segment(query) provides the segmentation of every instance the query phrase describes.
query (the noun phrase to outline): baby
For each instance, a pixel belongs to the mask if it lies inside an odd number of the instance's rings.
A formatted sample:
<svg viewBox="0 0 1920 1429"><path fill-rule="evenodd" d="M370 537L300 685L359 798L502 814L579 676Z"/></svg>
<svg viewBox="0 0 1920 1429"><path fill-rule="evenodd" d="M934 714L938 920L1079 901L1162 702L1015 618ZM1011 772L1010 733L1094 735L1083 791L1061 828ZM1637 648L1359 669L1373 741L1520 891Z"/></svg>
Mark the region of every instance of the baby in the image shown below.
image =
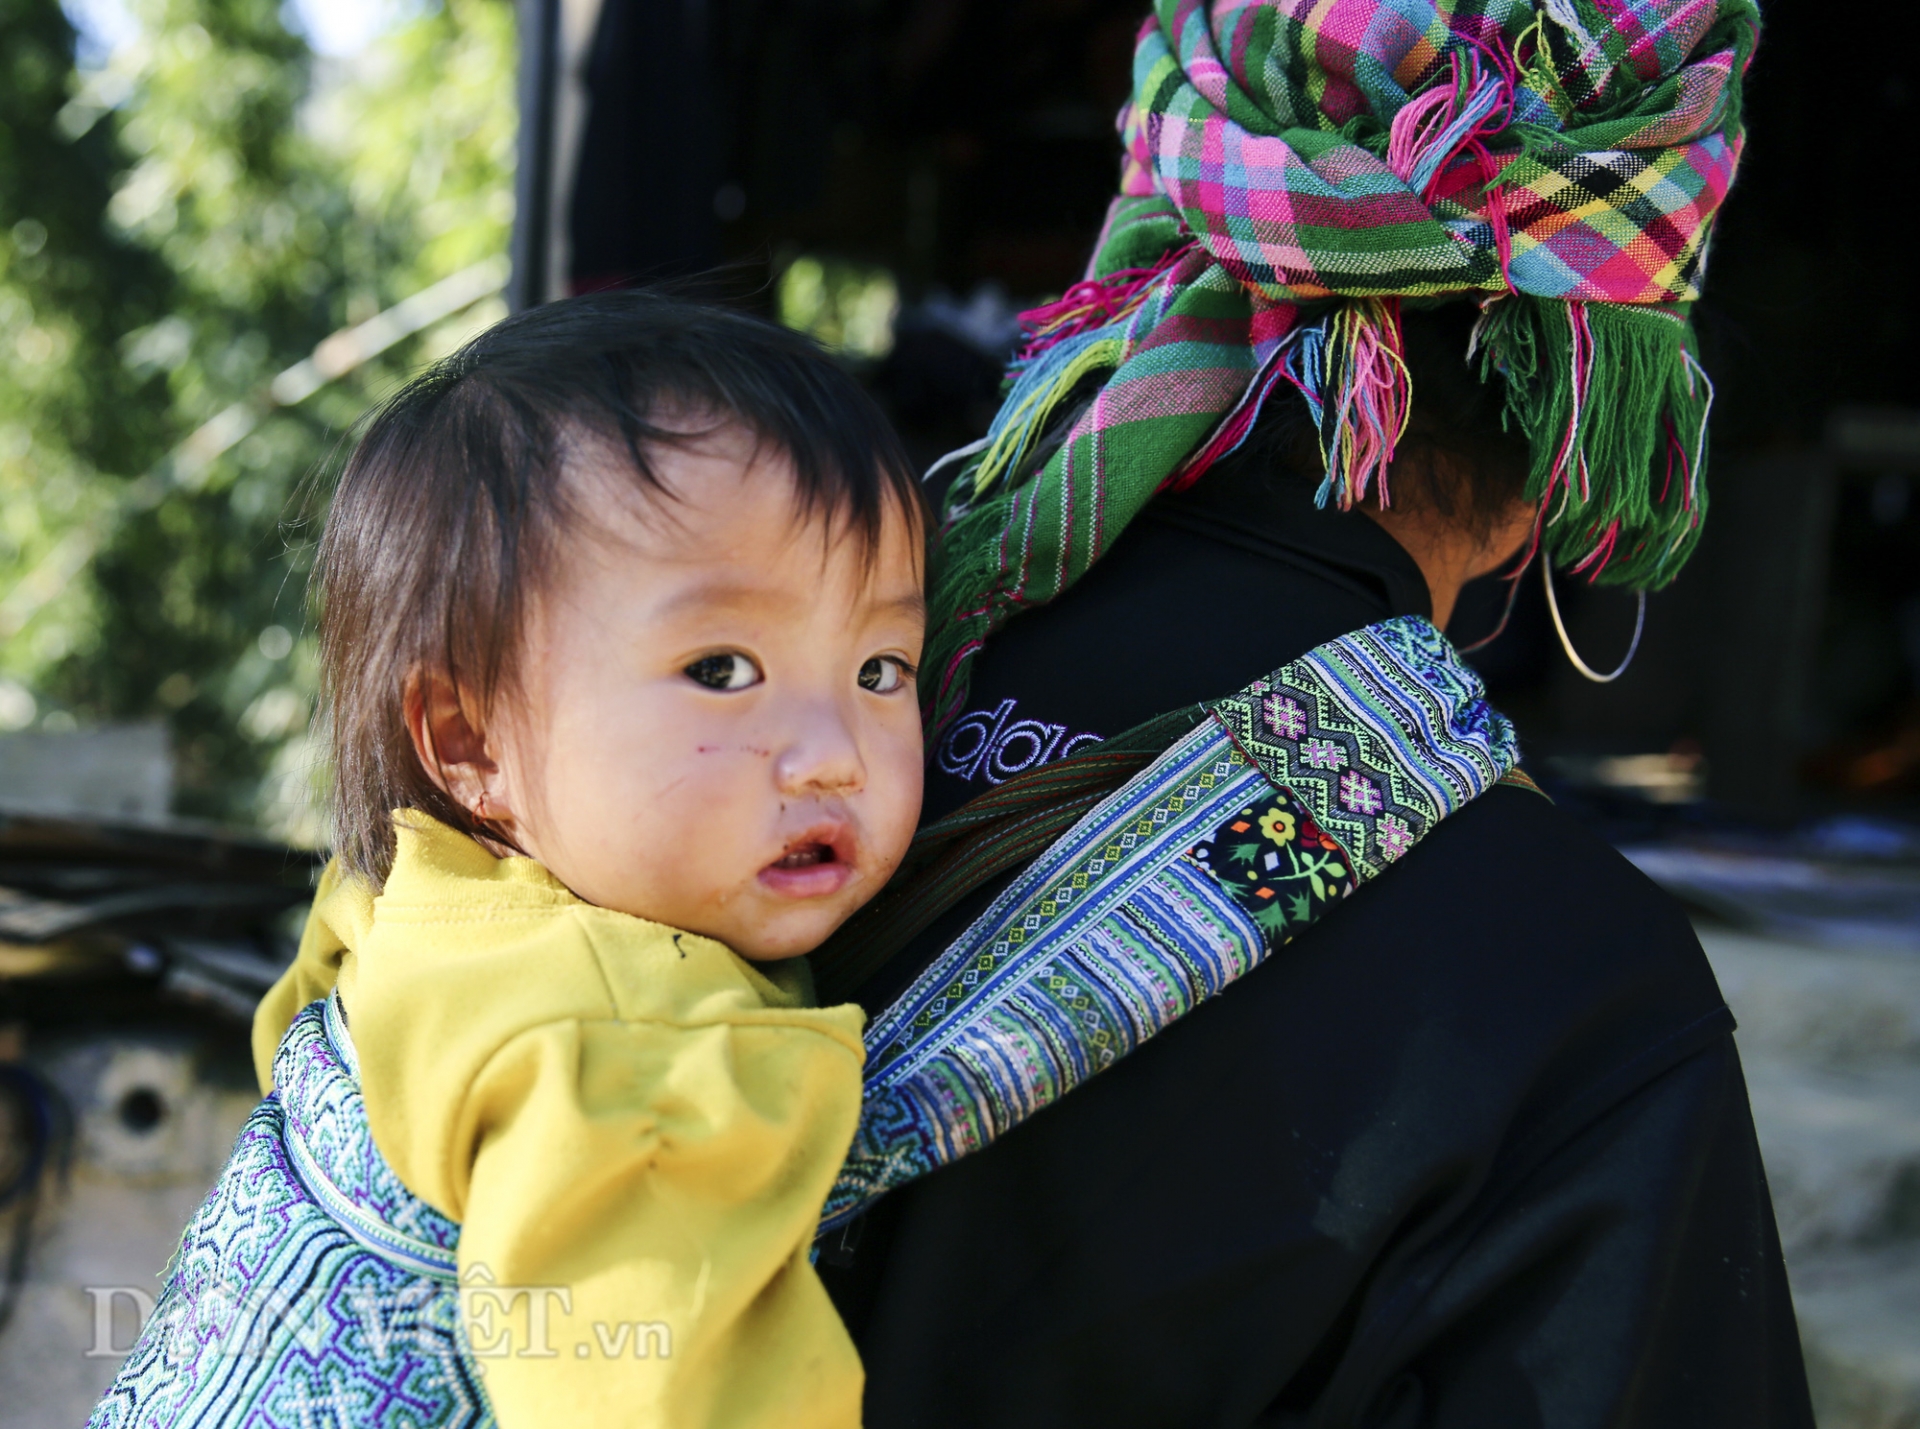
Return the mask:
<svg viewBox="0 0 1920 1429"><path fill-rule="evenodd" d="M501 324L395 396L366 428L333 496L316 578L335 777L335 850L296 963L261 1005L254 1046L268 1096L174 1260L160 1306L93 1420L100 1424L857 1425L861 1367L809 1262L810 1241L859 1115L862 1055L858 1009L813 1007L804 955L878 891L907 848L919 812L922 754L914 668L923 636L923 507L910 466L877 408L805 339L743 316L639 293L557 302Z"/></svg>

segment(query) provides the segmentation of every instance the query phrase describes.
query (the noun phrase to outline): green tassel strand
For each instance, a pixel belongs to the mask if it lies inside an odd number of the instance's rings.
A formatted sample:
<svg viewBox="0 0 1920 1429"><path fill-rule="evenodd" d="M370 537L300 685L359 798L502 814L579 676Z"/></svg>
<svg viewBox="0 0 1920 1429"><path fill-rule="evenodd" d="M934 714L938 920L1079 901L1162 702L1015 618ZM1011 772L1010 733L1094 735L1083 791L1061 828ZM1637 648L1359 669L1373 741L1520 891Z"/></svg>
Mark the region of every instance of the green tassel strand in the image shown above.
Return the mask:
<svg viewBox="0 0 1920 1429"><path fill-rule="evenodd" d="M1706 512L1705 427L1712 391L1693 356L1691 326L1679 312L1664 308L1539 300L1516 294L1489 304L1477 335L1483 380L1496 371L1506 382L1505 423L1526 435L1533 456L1526 497L1544 506L1543 540L1554 562L1598 583L1656 590L1672 581L1697 541Z"/></svg>

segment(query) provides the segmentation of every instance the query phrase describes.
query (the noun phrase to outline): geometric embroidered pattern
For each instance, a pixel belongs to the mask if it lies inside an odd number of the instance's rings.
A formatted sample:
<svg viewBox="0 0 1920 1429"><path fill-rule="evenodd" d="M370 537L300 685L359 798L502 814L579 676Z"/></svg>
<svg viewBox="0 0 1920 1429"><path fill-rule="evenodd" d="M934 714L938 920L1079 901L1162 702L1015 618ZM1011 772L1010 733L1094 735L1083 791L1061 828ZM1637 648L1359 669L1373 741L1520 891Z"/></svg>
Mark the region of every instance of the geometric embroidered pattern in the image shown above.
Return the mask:
<svg viewBox="0 0 1920 1429"><path fill-rule="evenodd" d="M494 1420L474 1362L465 1350L454 1267L460 1227L408 1192L375 1148L367 1126L352 1045L335 998L302 1010L275 1053L275 1091L249 1117L215 1188L185 1232L155 1310L88 1424L93 1429L110 1426L289 1429L491 1429Z"/></svg>
<svg viewBox="0 0 1920 1429"><path fill-rule="evenodd" d="M1207 720L1093 810L1037 858L971 927L867 1031L866 1097L852 1149L826 1205L821 1234L853 1219L887 1191L980 1148L1116 1060L1246 971L1265 953L1265 938L1246 912L1183 853L1266 788L1258 770L1235 750L1219 725Z"/></svg>
<svg viewBox="0 0 1920 1429"><path fill-rule="evenodd" d="M1439 821L1505 777L1519 756L1511 724L1485 705L1480 681L1430 622L1406 616L1339 637L1212 708L1214 714L1092 810L1031 863L868 1029L863 1117L821 1223L822 1235L852 1220L886 1192L987 1144L1119 1059L1240 977L1405 853Z"/></svg>
<svg viewBox="0 0 1920 1429"><path fill-rule="evenodd" d="M1213 709L1236 743L1277 788L1287 789L1303 804L1317 826L1338 841L1362 879L1376 875L1411 848L1435 822L1499 780L1519 759L1513 725L1485 703L1483 684L1430 621L1410 615L1377 624L1329 642Z"/></svg>

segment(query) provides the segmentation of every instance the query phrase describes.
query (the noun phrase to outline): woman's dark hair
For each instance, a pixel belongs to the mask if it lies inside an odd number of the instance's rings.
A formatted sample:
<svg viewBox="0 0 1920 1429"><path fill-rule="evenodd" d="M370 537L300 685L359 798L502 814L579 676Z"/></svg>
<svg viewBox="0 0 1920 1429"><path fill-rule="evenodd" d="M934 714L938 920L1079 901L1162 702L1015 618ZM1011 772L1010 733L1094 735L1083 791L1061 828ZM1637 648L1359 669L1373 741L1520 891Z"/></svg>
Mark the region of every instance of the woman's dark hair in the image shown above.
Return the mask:
<svg viewBox="0 0 1920 1429"><path fill-rule="evenodd" d="M641 290L556 301L504 321L410 383L370 417L334 488L311 587L319 614L322 694L333 764L335 851L347 868L381 886L392 865L394 809L414 808L469 834L484 832L477 820L438 786L417 759L403 713L406 685L422 671L442 674L486 706L515 676L526 610L582 512L565 474L569 456L584 447L623 454L637 489L670 499L649 455L735 421L791 460L798 520L824 516L873 556L890 503L924 531L923 500L913 467L881 411L811 339L740 313Z"/></svg>
<svg viewBox="0 0 1920 1429"><path fill-rule="evenodd" d="M1500 524L1524 498L1532 457L1526 435L1506 425L1504 383L1482 380L1479 359L1467 356L1479 310L1474 304L1457 300L1430 307L1402 306L1402 337L1413 397L1408 428L1395 456L1392 500L1430 509L1484 537Z"/></svg>
<svg viewBox="0 0 1920 1429"><path fill-rule="evenodd" d="M1401 328L1413 402L1407 430L1398 445L1388 487L1393 506L1432 511L1483 538L1500 525L1524 498L1532 455L1526 436L1504 424L1504 388L1498 380L1482 381L1478 361L1467 356L1479 310L1470 302L1454 300L1427 306L1402 305ZM1246 447L1251 458L1285 470L1301 483L1318 486L1324 467L1306 403L1283 388L1269 401Z"/></svg>

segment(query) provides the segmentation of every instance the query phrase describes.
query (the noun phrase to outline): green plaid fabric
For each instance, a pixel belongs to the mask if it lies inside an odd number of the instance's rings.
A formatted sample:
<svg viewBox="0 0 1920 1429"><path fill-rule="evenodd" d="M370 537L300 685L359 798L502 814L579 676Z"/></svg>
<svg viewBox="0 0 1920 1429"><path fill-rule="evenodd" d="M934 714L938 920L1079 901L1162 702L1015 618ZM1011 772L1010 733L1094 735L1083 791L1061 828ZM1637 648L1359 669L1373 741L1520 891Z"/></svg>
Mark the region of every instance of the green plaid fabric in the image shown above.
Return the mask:
<svg viewBox="0 0 1920 1429"><path fill-rule="evenodd" d="M1134 97L1120 118L1126 153L1121 184L1085 283L1029 318L1030 343L1015 361L1008 398L987 439L955 482L934 588L927 713L936 728L962 708L968 663L985 638L1016 611L1052 600L1086 572L1157 490L1192 479L1244 436L1270 390L1297 387L1320 423L1330 478L1321 498L1351 505L1384 479L1409 398L1398 353L1398 300L1468 294L1483 302L1478 358L1506 387L1509 417L1531 441L1542 542L1554 558L1600 580L1646 587L1670 581L1696 540L1704 511L1705 418L1711 391L1693 355L1685 308L1694 299L1711 223L1741 154L1740 87L1759 27L1753 0L1159 0L1136 48ZM1031 456L1054 413L1092 387L1091 400L1043 462Z"/></svg>

